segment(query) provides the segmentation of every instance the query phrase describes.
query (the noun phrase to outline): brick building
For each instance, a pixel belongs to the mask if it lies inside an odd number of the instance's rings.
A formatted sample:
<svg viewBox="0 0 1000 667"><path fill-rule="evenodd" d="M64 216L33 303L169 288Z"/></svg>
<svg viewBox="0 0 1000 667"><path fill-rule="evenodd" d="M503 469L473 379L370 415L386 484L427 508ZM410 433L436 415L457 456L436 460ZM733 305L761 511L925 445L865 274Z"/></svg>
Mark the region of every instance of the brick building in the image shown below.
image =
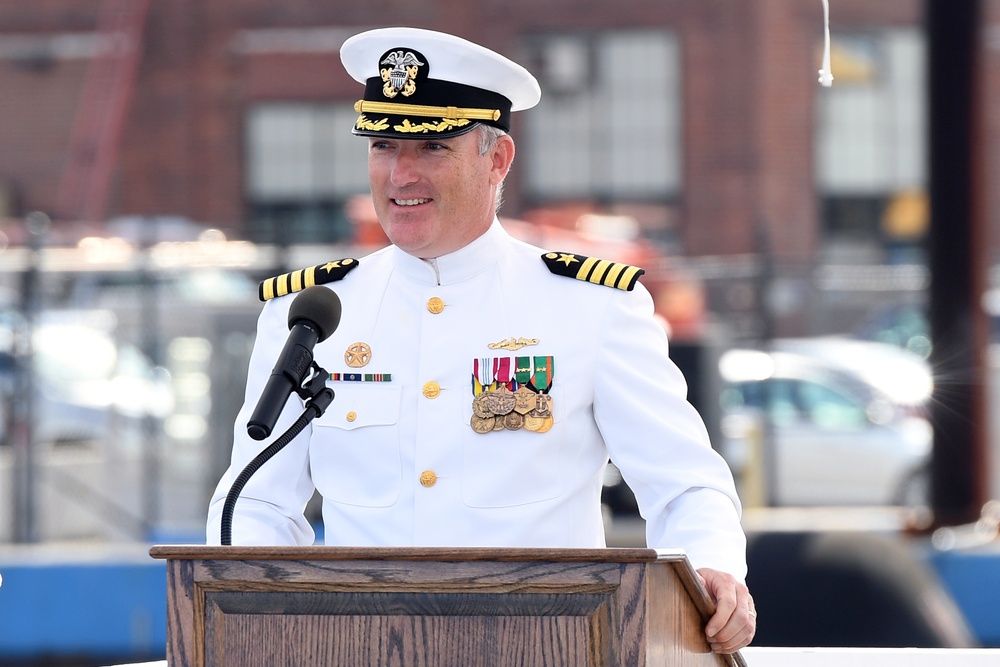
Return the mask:
<svg viewBox="0 0 1000 667"><path fill-rule="evenodd" d="M364 190L364 141L349 135L360 87L343 72L337 52L344 38L362 29L391 24L438 28L470 38L522 61L541 79L543 104L515 119L518 158L507 188L506 216L529 216L531 210L577 203L605 212L630 214L652 235L690 256L753 253L763 227L777 255L801 262L837 246L872 249L877 260L887 248L919 238L923 221L923 48L920 1L833 1L834 88L824 89L816 81L823 35L822 4L817 0L710 1L700 0L512 0L343 3L310 0L18 0L0 5L0 215L19 216L35 209L51 213L58 226L69 220L123 216L177 216L234 230L250 239L338 241L351 233L344 205ZM130 18L143 28L134 59L134 85L129 87L128 52L98 31L118 19L116 35L127 34ZM101 96L86 95L87 75L102 69L107 76ZM71 197L73 177L107 180ZM109 166L94 165L101 147L110 152ZM91 130L74 139L74 123Z"/></svg>

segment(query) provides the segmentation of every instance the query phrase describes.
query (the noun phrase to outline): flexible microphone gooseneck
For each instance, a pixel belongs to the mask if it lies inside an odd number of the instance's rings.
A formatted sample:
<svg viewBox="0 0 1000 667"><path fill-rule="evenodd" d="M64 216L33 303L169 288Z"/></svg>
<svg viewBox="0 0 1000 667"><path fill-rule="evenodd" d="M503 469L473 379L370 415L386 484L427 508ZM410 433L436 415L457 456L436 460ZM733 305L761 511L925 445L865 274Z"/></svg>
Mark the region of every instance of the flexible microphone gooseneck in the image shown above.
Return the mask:
<svg viewBox="0 0 1000 667"><path fill-rule="evenodd" d="M288 318L289 336L247 426L248 434L257 441L269 436L276 421L293 391L305 401L304 411L288 430L255 457L238 475L226 497L221 517L220 544L228 546L232 544L232 521L237 499L252 475L299 434L312 420L323 414L334 398L334 391L326 386L327 372L313 362L312 348L330 336L339 325L341 314L341 301L333 291L321 286L312 286L300 292L290 306Z"/></svg>

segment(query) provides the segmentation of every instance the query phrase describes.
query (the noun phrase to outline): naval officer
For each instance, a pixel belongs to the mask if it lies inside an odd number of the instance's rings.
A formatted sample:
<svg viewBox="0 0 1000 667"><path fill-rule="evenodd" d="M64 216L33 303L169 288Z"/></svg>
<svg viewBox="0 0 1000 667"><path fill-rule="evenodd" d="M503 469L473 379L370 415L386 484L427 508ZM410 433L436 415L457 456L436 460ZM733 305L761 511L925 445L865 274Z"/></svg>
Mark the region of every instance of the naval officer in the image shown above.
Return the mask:
<svg viewBox="0 0 1000 667"><path fill-rule="evenodd" d="M600 547L605 545L600 499L604 472L610 456L636 495L651 548L683 547L718 606L705 631L715 651L732 652L751 642L757 616L746 584L745 537L740 524L740 505L729 468L710 446L702 419L686 399L686 382L668 356L667 340L636 267L525 244L508 235L495 217L501 192L516 151L509 131L512 112L534 107L541 95L536 79L521 66L485 48L444 33L392 27L361 33L347 40L340 51L346 70L365 87L353 132L369 141L368 171L375 210L391 245L366 257L342 259L268 279L259 287L264 305L251 358L244 406L237 419L231 467L219 484L209 510L208 541L218 543L223 502L236 476L263 448L246 434L246 424L288 334L287 313L298 289L318 283L336 291L344 307L339 329L315 348L316 363L328 372L336 397L329 409L249 479L237 502L232 526L233 544L309 545L315 534L302 513L315 489L321 494L326 545L383 546ZM273 430L281 434L301 414L302 400L292 395Z"/></svg>

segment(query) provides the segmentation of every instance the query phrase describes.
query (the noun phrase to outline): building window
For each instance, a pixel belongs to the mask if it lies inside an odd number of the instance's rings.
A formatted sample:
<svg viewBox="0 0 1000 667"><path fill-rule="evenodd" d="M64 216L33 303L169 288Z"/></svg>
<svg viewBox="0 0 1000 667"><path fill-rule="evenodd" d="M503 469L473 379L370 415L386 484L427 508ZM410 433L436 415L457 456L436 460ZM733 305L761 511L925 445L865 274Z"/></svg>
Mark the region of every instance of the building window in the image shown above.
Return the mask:
<svg viewBox="0 0 1000 667"><path fill-rule="evenodd" d="M821 91L817 106L816 165L818 189L821 194L824 228L828 237L835 240L880 241L888 248L918 243L926 227L926 208L919 203L926 184L926 136L925 67L926 59L924 39L917 29L894 29L871 33L835 36L832 46L832 68L835 79L832 87Z"/></svg>
<svg viewBox="0 0 1000 667"><path fill-rule="evenodd" d="M540 105L525 114L528 152L524 191L536 203L575 198L598 199L605 202L636 201L658 201L677 196L681 186L680 71L678 39L665 31L613 31L599 34L551 35L538 36L527 40L529 69L538 73L543 92Z"/></svg>
<svg viewBox="0 0 1000 667"><path fill-rule="evenodd" d="M246 195L250 218L249 233L256 241L288 243L307 242L335 242L349 237L353 231L342 211L344 202L353 195L367 192L367 141L351 134L350 130L357 116L350 105L324 105L300 103L267 103L250 108L246 121Z"/></svg>

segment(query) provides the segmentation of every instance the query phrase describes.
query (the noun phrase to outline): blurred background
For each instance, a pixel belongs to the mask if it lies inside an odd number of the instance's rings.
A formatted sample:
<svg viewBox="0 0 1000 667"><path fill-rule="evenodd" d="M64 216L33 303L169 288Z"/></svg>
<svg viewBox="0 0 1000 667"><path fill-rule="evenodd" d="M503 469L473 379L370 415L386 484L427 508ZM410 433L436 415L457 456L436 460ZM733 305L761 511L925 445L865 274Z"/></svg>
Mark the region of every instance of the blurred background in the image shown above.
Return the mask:
<svg viewBox="0 0 1000 667"><path fill-rule="evenodd" d="M359 90L340 65L338 51L345 38L367 28L406 24L452 32L502 52L537 74L543 91L541 104L513 121L518 154L505 191L501 220L512 233L538 245L639 265L715 446L733 467L744 500L753 590L761 612L757 645L1000 646L1000 617L986 602L1000 593L1000 418L997 413L1000 354L1000 171L1000 1L831 0L830 88L816 82L825 50L822 1L506 0L347 3L311 0L9 0L0 4L0 597L0 664L83 665L164 657L165 570L145 554L153 542L201 543L208 497L226 467L258 313L257 282L270 275L347 256L358 257L385 244L368 196L365 141L351 136ZM641 523L626 484L610 465L604 494L610 544L643 546Z"/></svg>

